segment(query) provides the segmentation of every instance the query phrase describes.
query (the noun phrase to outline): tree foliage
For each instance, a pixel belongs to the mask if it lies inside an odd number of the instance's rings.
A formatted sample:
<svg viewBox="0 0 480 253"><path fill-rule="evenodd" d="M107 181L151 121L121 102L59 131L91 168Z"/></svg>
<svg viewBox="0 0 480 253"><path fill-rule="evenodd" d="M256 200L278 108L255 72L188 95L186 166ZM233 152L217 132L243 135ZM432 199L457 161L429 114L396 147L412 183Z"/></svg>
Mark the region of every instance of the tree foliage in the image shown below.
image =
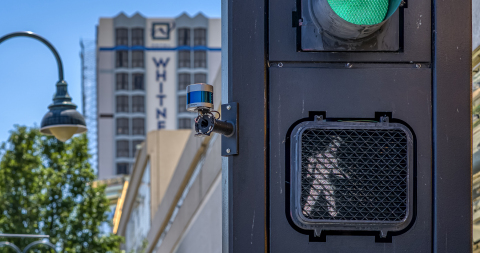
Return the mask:
<svg viewBox="0 0 480 253"><path fill-rule="evenodd" d="M50 236L50 242L63 252L87 252L92 253L119 252L120 245L122 238L113 234L101 234L100 225L107 220L107 212L110 207L105 195L105 186L92 187L92 182L97 178L89 163L88 142L86 135L80 135L65 143L60 142L53 137L44 136L39 133L38 129L16 126L7 142L2 144L0 151L2 156L0 162L0 233L23 234L45 234ZM7 239L21 248L35 240L29 239ZM9 252L4 248L0 248L0 252ZM5 241L4 237L0 241Z"/></svg>

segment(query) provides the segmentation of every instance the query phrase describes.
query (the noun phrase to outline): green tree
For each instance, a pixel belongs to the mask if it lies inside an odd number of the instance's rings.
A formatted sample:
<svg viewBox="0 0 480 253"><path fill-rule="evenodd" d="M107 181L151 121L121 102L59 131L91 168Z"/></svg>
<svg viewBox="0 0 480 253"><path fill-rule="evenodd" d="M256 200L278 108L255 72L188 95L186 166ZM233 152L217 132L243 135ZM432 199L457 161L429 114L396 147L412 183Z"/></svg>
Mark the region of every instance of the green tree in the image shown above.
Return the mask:
<svg viewBox="0 0 480 253"><path fill-rule="evenodd" d="M105 186L91 187L96 177L89 163L88 142L86 135L81 135L63 143L52 137L40 135L39 129L16 126L7 142L2 144L0 151L1 158L0 163L0 233L31 234L45 234L50 236L50 241L58 247L63 252L87 252L91 253L120 252L121 237L113 234L102 234L99 227L103 222L107 222L107 213L109 205L105 195ZM7 239L11 242L22 248L34 240L30 239ZM4 248L0 248L0 252L10 252ZM5 241L4 237L0 241Z"/></svg>

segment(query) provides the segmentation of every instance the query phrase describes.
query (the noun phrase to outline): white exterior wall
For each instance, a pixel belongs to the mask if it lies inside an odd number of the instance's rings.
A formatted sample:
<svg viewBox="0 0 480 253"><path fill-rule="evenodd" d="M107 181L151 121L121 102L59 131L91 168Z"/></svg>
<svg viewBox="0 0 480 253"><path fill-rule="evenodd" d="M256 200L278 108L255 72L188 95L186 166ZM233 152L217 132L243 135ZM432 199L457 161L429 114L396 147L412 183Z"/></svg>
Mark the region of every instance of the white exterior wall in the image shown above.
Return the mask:
<svg viewBox="0 0 480 253"><path fill-rule="evenodd" d="M98 121L98 125L103 127L98 127L98 136L102 138L98 138L99 142L98 143L98 151L99 161L98 165L100 169L98 171L98 175L99 179L104 179L112 177L115 174L114 169L114 163L113 163L115 155L115 141L112 129L114 129L114 119L110 118L104 119L100 118Z"/></svg>
<svg viewBox="0 0 480 253"><path fill-rule="evenodd" d="M114 23L112 18L100 18L98 27L97 28L97 46L100 47L113 47L115 42L114 41L114 31L115 33L114 27Z"/></svg>
<svg viewBox="0 0 480 253"><path fill-rule="evenodd" d="M209 19L208 22L208 47L211 48L221 48L221 19L216 18L218 19Z"/></svg>
<svg viewBox="0 0 480 253"><path fill-rule="evenodd" d="M221 149L221 138L216 133L208 142L204 157L194 164L195 170L191 176L187 185L183 191L182 196L178 202L171 203L175 206L172 216L165 216L169 223L162 232L158 241L153 243L154 247L151 253L165 253L176 252L177 248L181 252L192 252L182 250L197 249L194 252L202 253L221 252L221 224L222 220L221 211L221 193L215 194L216 188L220 187L221 175L221 159L220 155ZM202 238L197 240L189 240L197 236ZM174 188L179 186L172 185L168 187ZM199 229L202 233L198 234ZM213 251L209 251L210 247Z"/></svg>
<svg viewBox="0 0 480 253"><path fill-rule="evenodd" d="M210 192L205 198L196 215L193 217L191 222L179 244L174 252L179 253L189 253L193 252L200 253L222 253L222 202L221 177L218 177L214 183Z"/></svg>
<svg viewBox="0 0 480 253"><path fill-rule="evenodd" d="M208 83L213 85L213 83L217 77L217 75L221 70L221 52L219 51L211 51L207 52L207 63L209 66L208 70L207 81ZM214 101L215 105L215 109L217 109L218 103L220 101ZM214 93L220 92L220 90L214 90Z"/></svg>
<svg viewBox="0 0 480 253"><path fill-rule="evenodd" d="M143 242L147 236L150 229L151 224L150 205L150 163L148 163L144 171L141 183L138 190L136 202L129 219L126 230L125 242L126 252L136 252L143 247Z"/></svg>
<svg viewBox="0 0 480 253"><path fill-rule="evenodd" d="M113 70L114 66L114 53L109 51L99 51L98 54L98 64L102 67L98 68L97 77L98 82L97 91L100 96L98 100L97 106L99 114L112 114L115 112L114 105L115 107L114 94L114 85L115 79Z"/></svg>
<svg viewBox="0 0 480 253"><path fill-rule="evenodd" d="M221 48L221 19L209 19L208 22L209 27L208 28L208 39L207 43L208 47L213 49L217 48ZM222 71L221 70L221 51L208 51L207 55L208 67L209 65L208 72L208 83L213 85L214 82L217 78L218 72ZM219 100L216 100L214 105L215 107L220 105ZM220 89L213 91L216 93L220 92Z"/></svg>
<svg viewBox="0 0 480 253"><path fill-rule="evenodd" d="M472 37L473 41L472 46L472 50L476 49L480 44L480 1L476 0L473 0L472 3L472 31Z"/></svg>
<svg viewBox="0 0 480 253"><path fill-rule="evenodd" d="M114 144L115 138L113 130L114 130L114 117L107 117L114 114L114 75L113 71L114 67L114 52L108 51L100 51L99 48L104 47L114 47L114 26L113 19L105 18L101 18L97 28L97 103L97 122L98 158L98 168L103 168L98 170L98 175L100 179L108 178L114 175Z"/></svg>

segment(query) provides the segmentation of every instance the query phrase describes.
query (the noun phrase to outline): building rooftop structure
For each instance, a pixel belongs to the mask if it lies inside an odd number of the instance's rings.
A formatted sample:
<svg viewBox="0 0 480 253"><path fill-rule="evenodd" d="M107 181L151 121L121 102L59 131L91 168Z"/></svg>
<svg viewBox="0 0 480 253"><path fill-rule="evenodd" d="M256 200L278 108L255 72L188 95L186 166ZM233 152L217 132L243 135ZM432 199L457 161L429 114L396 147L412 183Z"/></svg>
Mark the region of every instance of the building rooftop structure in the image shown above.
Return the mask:
<svg viewBox="0 0 480 253"><path fill-rule="evenodd" d="M220 69L221 54L220 19L207 17L200 13L194 16L190 16L184 13L174 18L145 17L138 13L130 17L122 13L112 18L100 18L97 28L96 56L97 120L98 179L110 178L115 175L128 175L133 164L137 146L144 141L147 132L162 129L172 130L179 129L192 129L194 114L186 112L186 86L192 83L211 83Z"/></svg>

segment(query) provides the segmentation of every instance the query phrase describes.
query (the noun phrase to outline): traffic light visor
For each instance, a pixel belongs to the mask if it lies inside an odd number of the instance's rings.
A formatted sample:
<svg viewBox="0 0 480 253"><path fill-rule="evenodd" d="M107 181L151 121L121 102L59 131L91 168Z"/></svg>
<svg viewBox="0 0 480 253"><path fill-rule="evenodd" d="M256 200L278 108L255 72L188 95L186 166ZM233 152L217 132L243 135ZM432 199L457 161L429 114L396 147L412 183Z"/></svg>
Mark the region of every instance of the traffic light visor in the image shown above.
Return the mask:
<svg viewBox="0 0 480 253"><path fill-rule="evenodd" d="M351 23L359 25L373 25L378 24L384 21L387 15L389 7L389 0L328 0L329 4L335 13L343 19Z"/></svg>

